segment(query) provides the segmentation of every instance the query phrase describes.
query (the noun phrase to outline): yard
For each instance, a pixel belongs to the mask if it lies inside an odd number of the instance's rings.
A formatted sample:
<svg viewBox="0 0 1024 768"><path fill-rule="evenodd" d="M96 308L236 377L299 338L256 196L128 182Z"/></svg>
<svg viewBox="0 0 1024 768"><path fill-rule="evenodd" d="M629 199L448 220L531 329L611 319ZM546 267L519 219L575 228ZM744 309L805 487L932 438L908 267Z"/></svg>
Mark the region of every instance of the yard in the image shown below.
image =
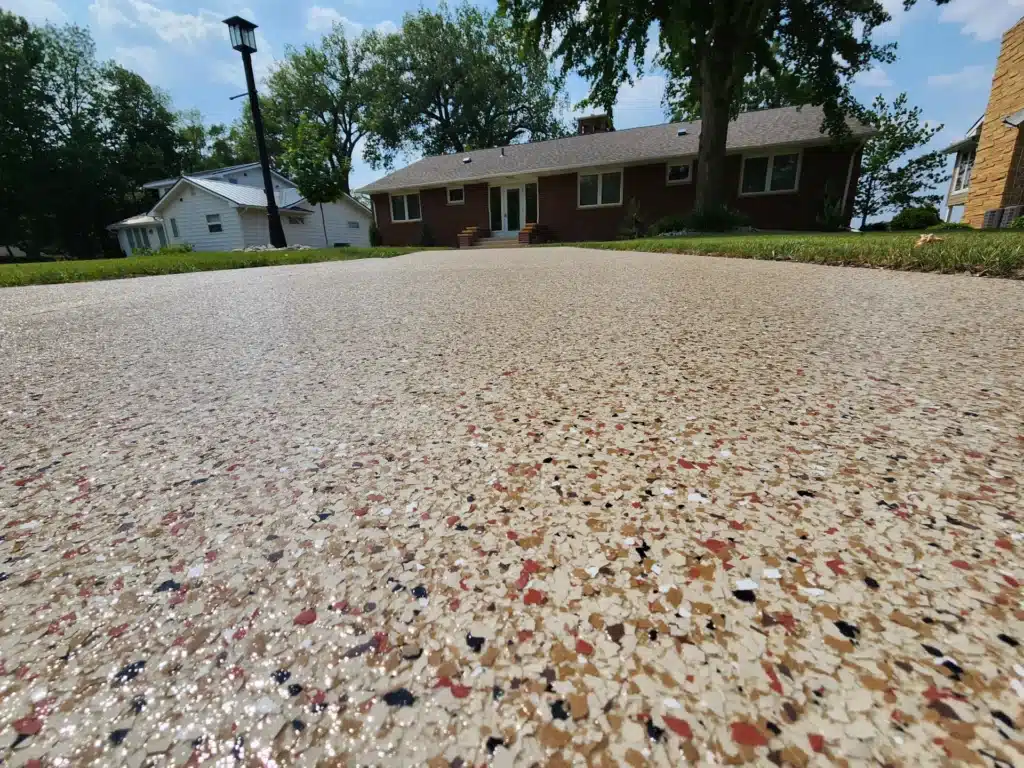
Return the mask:
<svg viewBox="0 0 1024 768"><path fill-rule="evenodd" d="M582 247L611 250L681 253L929 272L968 273L992 277L1024 279L1024 232L1002 231L937 232L941 240L914 247L922 233L835 233L712 235L582 243ZM64 261L0 266L0 287L115 279L153 275L370 258L388 258L425 249L402 247L383 247L247 253L196 253L87 261Z"/></svg>

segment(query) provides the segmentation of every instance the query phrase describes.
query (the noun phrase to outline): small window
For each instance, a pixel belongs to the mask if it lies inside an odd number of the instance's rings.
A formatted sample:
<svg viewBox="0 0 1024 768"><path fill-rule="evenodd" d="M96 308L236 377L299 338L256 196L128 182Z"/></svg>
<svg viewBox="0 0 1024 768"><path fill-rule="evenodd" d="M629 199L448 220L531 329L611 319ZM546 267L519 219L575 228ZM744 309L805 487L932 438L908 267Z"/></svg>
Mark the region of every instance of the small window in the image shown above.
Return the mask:
<svg viewBox="0 0 1024 768"><path fill-rule="evenodd" d="M137 247L134 236L134 232L131 228L125 229L129 247L134 250Z"/></svg>
<svg viewBox="0 0 1024 768"><path fill-rule="evenodd" d="M288 216L287 218L289 225L303 225L305 220L301 217L297 216Z"/></svg>
<svg viewBox="0 0 1024 768"><path fill-rule="evenodd" d="M447 201L449 205L463 204L465 200L464 193L464 187L449 187L447 190Z"/></svg>
<svg viewBox="0 0 1024 768"><path fill-rule="evenodd" d="M692 163L688 161L679 164L671 163L667 164L666 169L666 183L670 185L691 183L692 179Z"/></svg>
<svg viewBox="0 0 1024 768"><path fill-rule="evenodd" d="M175 218L171 218L170 221L171 226L172 234L175 239L180 237L178 226Z"/></svg>
<svg viewBox="0 0 1024 768"><path fill-rule="evenodd" d="M206 215L206 220L208 227L208 231L211 233L218 233L223 231L220 216L219 214Z"/></svg>
<svg viewBox="0 0 1024 768"><path fill-rule="evenodd" d="M141 236L141 241L146 249L150 249L151 245L149 237L147 230L143 228L137 231L137 239L140 234Z"/></svg>
<svg viewBox="0 0 1024 768"><path fill-rule="evenodd" d="M348 221L347 224L348 228L353 229L359 229L361 224L357 221Z"/></svg>
<svg viewBox="0 0 1024 768"><path fill-rule="evenodd" d="M608 172L578 175L578 207L610 206L621 205L622 199L622 171Z"/></svg>
<svg viewBox="0 0 1024 768"><path fill-rule="evenodd" d="M749 195L784 192L791 192L797 189L800 166L800 153L785 153L775 155L744 158L742 167L740 191L742 195Z"/></svg>
<svg viewBox="0 0 1024 768"><path fill-rule="evenodd" d="M392 221L397 222L404 222L419 221L421 217L419 193L410 193L412 194L392 195L391 199L392 215Z"/></svg>
<svg viewBox="0 0 1024 768"><path fill-rule="evenodd" d="M960 192L968 190L976 155L976 151L974 148L958 153L954 174L953 191Z"/></svg>

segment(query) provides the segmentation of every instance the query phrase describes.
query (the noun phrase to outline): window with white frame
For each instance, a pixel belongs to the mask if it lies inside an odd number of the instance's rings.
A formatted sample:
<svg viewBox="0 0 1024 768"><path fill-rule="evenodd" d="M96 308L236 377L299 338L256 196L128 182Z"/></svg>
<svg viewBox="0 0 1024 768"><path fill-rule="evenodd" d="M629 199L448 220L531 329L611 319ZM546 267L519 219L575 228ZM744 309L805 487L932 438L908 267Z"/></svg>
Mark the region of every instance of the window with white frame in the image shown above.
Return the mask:
<svg viewBox="0 0 1024 768"><path fill-rule="evenodd" d="M958 152L956 166L954 172L953 192L961 192L969 189L970 181L976 154L976 148L971 149Z"/></svg>
<svg viewBox="0 0 1024 768"><path fill-rule="evenodd" d="M671 162L666 164L666 183L670 185L679 184L684 184L692 182L692 172L693 168L692 161L681 161L679 162Z"/></svg>
<svg viewBox="0 0 1024 768"><path fill-rule="evenodd" d="M210 214L205 216L208 227L208 231L211 233L218 233L223 231L222 226L221 219L219 214Z"/></svg>
<svg viewBox="0 0 1024 768"><path fill-rule="evenodd" d="M359 221L351 221L351 220L347 222L347 224L348 228L353 229L359 229L360 225Z"/></svg>
<svg viewBox="0 0 1024 768"><path fill-rule="evenodd" d="M406 222L419 221L421 217L420 200L419 193L408 193L410 194L391 195L392 222Z"/></svg>
<svg viewBox="0 0 1024 768"><path fill-rule="evenodd" d="M180 236L178 226L175 218L171 218L170 221L172 232L174 238L179 238Z"/></svg>
<svg viewBox="0 0 1024 768"><path fill-rule="evenodd" d="M604 172L586 173L578 173L578 207L618 206L622 204L622 194L623 174L621 170Z"/></svg>
<svg viewBox="0 0 1024 768"><path fill-rule="evenodd" d="M740 190L741 195L750 195L796 191L800 167L800 152L790 152L768 155L743 157Z"/></svg>
<svg viewBox="0 0 1024 768"><path fill-rule="evenodd" d="M291 225L301 225L305 223L305 221L302 217L298 216L288 216L288 223Z"/></svg>
<svg viewBox="0 0 1024 768"><path fill-rule="evenodd" d="M129 246L131 249L135 249L137 247L135 241L134 232L130 227L125 230Z"/></svg>
<svg viewBox="0 0 1024 768"><path fill-rule="evenodd" d="M447 190L447 202L449 205L464 204L465 199L464 187L449 187Z"/></svg>

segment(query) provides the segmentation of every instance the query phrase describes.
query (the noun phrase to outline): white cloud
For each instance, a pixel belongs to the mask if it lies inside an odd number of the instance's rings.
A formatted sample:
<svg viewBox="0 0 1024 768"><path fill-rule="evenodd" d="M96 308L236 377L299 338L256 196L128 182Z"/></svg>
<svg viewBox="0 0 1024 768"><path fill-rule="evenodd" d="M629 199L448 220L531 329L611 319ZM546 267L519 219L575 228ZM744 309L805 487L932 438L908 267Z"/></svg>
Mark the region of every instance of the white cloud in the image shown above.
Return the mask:
<svg viewBox="0 0 1024 768"><path fill-rule="evenodd" d="M166 43L191 46L206 40L227 40L227 30L222 21L222 15L206 9L200 9L194 14L171 11L144 0L95 0L89 7L89 11L99 26L109 29L119 26L146 27Z"/></svg>
<svg viewBox="0 0 1024 768"><path fill-rule="evenodd" d="M150 81L157 79L160 73L159 58L157 51L151 46L117 46L115 50L114 59L125 68L135 72Z"/></svg>
<svg viewBox="0 0 1024 768"><path fill-rule="evenodd" d="M861 72L855 77L854 81L857 86L873 88L884 88L892 86L893 82L882 67L872 67L872 68Z"/></svg>
<svg viewBox="0 0 1024 768"><path fill-rule="evenodd" d="M386 34L393 34L398 32L398 26L392 20L386 20L375 25L375 29L380 32Z"/></svg>
<svg viewBox="0 0 1024 768"><path fill-rule="evenodd" d="M961 32L980 41L990 41L999 39L1003 33L1016 23L1024 13L1024 0L953 0L950 4L943 7L939 17L941 22L962 24Z"/></svg>
<svg viewBox="0 0 1024 768"><path fill-rule="evenodd" d="M119 25L133 27L135 25L118 6L118 0L96 0L89 7L89 12L97 26L103 29L110 29Z"/></svg>
<svg viewBox="0 0 1024 768"><path fill-rule="evenodd" d="M312 6L307 13L307 30L320 33L330 32L336 25L341 25L347 33L356 34L363 30L363 25L353 21L342 15L336 9L317 6Z"/></svg>
<svg viewBox="0 0 1024 768"><path fill-rule="evenodd" d="M7 11L23 17L33 23L40 24L48 22L60 24L68 20L68 15L55 0L3 0L0 6Z"/></svg>
<svg viewBox="0 0 1024 768"><path fill-rule="evenodd" d="M991 69L978 65L968 65L955 72L932 75L927 78L927 85L946 88L972 89L979 88L987 92L991 79Z"/></svg>

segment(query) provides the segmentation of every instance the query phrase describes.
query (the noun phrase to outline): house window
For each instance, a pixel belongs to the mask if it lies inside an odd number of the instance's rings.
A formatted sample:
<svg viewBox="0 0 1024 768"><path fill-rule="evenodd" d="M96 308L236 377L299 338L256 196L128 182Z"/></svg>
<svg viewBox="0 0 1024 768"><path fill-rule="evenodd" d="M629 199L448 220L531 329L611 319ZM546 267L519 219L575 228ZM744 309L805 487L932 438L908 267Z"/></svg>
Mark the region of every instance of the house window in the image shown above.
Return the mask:
<svg viewBox="0 0 1024 768"><path fill-rule="evenodd" d="M178 226L175 218L171 218L170 221L171 226L172 234L175 239L180 237Z"/></svg>
<svg viewBox="0 0 1024 768"><path fill-rule="evenodd" d="M975 148L958 153L956 165L954 172L953 192L961 192L969 189L970 181L976 154L976 149Z"/></svg>
<svg viewBox="0 0 1024 768"><path fill-rule="evenodd" d="M743 161L740 186L740 195L750 195L796 191L798 183L800 164L800 153L781 153L773 155L744 157Z"/></svg>
<svg viewBox="0 0 1024 768"><path fill-rule="evenodd" d="M151 248L149 237L146 229L139 229L136 234L138 242L147 249Z"/></svg>
<svg viewBox="0 0 1024 768"><path fill-rule="evenodd" d="M222 228L221 219L219 214L206 215L206 220L208 227L208 231L211 233L218 233L223 231Z"/></svg>
<svg viewBox="0 0 1024 768"><path fill-rule="evenodd" d="M297 216L288 216L287 218L289 225L300 225L304 224L304 218Z"/></svg>
<svg viewBox="0 0 1024 768"><path fill-rule="evenodd" d="M670 163L666 165L666 183L670 185L691 183L692 179L692 160L680 163Z"/></svg>
<svg viewBox="0 0 1024 768"><path fill-rule="evenodd" d="M465 200L464 195L464 187L449 187L447 190L447 201L449 205L463 204Z"/></svg>
<svg viewBox="0 0 1024 768"><path fill-rule="evenodd" d="M409 193L411 194L391 195L392 221L397 222L409 222L421 220L420 200L419 193Z"/></svg>
<svg viewBox="0 0 1024 768"><path fill-rule="evenodd" d="M622 204L622 170L616 171L578 175L578 207L613 206Z"/></svg>
<svg viewBox="0 0 1024 768"><path fill-rule="evenodd" d="M353 229L359 229L361 224L357 221L348 221L347 224L348 228Z"/></svg>
<svg viewBox="0 0 1024 768"><path fill-rule="evenodd" d="M134 250L137 247L134 236L134 230L128 228L126 230L126 234L129 245L130 248Z"/></svg>

